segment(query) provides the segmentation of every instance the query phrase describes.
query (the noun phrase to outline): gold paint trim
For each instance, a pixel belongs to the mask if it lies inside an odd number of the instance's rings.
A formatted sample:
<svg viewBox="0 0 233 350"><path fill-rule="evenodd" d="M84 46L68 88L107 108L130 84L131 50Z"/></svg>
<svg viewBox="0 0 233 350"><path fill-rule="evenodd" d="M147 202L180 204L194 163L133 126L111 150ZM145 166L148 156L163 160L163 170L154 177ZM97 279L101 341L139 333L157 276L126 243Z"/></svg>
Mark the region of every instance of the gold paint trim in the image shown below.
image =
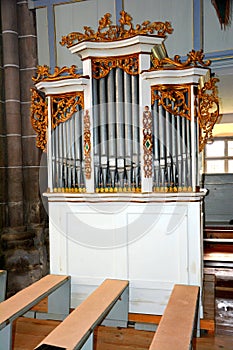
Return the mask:
<svg viewBox="0 0 233 350"><path fill-rule="evenodd" d="M32 87L31 92L31 113L30 117L31 121L31 124L37 135L36 138L36 146L42 150L44 151L46 150L47 138L48 116L48 107L45 96L43 93Z"/></svg>
<svg viewBox="0 0 233 350"><path fill-rule="evenodd" d="M91 177L91 132L90 117L89 112L87 109L84 116L84 138L83 143L84 155L85 169L85 173L86 179L90 179Z"/></svg>
<svg viewBox="0 0 233 350"><path fill-rule="evenodd" d="M84 94L81 90L81 92L69 93L61 95L51 96L51 101L52 109L51 113L52 115L51 126L52 124L52 129L55 129L59 124L64 122L70 119L77 110L77 106L81 106L82 109L84 109Z"/></svg>
<svg viewBox="0 0 233 350"><path fill-rule="evenodd" d="M77 69L75 65L73 65L70 67L65 66L61 68L57 66L56 66L54 70L54 73L50 73L50 69L51 68L46 65L42 65L44 66L37 66L36 77L32 77L32 80L36 83L40 82L41 81L55 81L63 79L74 78L79 78L82 76L76 73L76 69Z"/></svg>
<svg viewBox="0 0 233 350"><path fill-rule="evenodd" d="M157 32L157 36L165 38L166 34L171 34L173 31L170 22L151 22L148 20L144 21L141 25L136 23L135 29L132 22L132 17L125 11L120 12L121 17L119 20L120 25L112 25L111 17L111 13L106 13L99 21L98 31L97 29L96 33L91 27L87 26L83 27L85 33L77 32L70 32L67 36L63 36L60 42L62 46L70 47L76 43L79 43L84 41L103 42L116 41L136 36L137 35L145 35L154 34L154 32ZM128 28L124 29L126 25Z"/></svg>
<svg viewBox="0 0 233 350"><path fill-rule="evenodd" d="M199 50L199 51L192 50L187 54L187 58L186 61L182 62L180 56L175 54L174 59L168 58L170 57L165 57L161 59L152 55L151 54L151 59L153 66L149 71L159 70L164 69L183 69L193 67L206 67L210 66L211 62L212 61L208 60L204 63L204 57L203 50Z"/></svg>
<svg viewBox="0 0 233 350"><path fill-rule="evenodd" d="M204 83L204 87L198 86L198 106L197 110L199 127L200 127L199 140L199 151L201 152L204 148L206 143L213 138L212 132L214 127L220 116L219 111L219 101L216 83L220 80L216 78L210 78L210 80Z"/></svg>
<svg viewBox="0 0 233 350"><path fill-rule="evenodd" d="M130 55L117 57L97 58L92 58L91 63L92 61L92 69L93 77L96 79L100 79L108 75L108 74L112 69L117 68L121 68L127 73L131 75L138 75L139 73L139 54L134 54Z"/></svg>
<svg viewBox="0 0 233 350"><path fill-rule="evenodd" d="M145 106L145 108L143 114L143 150L144 152L143 157L144 165L143 163L144 174L145 178L151 178L152 176L152 160L153 158L152 153L153 149L152 132L152 115L150 111L148 106Z"/></svg>
<svg viewBox="0 0 233 350"><path fill-rule="evenodd" d="M189 120L191 120L191 110L190 93L191 89L190 85L156 85L151 87L151 100L152 106L158 99L158 105L160 105L168 112L174 115L178 115L184 117ZM187 100L186 93L188 97L188 102Z"/></svg>

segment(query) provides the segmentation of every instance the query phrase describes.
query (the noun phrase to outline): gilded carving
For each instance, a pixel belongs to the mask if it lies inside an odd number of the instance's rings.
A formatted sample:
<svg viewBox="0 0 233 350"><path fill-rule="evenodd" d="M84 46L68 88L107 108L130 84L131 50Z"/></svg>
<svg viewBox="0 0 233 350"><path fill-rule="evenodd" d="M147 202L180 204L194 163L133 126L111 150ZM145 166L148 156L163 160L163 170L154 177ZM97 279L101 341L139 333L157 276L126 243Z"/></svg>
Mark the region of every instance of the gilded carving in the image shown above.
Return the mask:
<svg viewBox="0 0 233 350"><path fill-rule="evenodd" d="M50 68L46 65L42 65L44 66L37 66L37 76L32 78L32 80L36 83L43 80L44 81L53 81L70 78L78 78L81 76L80 75L76 73L76 66L74 65L70 66L72 67L67 67L65 66L61 68L60 68L56 66L53 73L50 73Z"/></svg>
<svg viewBox="0 0 233 350"><path fill-rule="evenodd" d="M153 146L152 137L152 116L148 106L145 106L145 109L143 113L143 148L144 152L143 156L144 164L143 166L144 170L144 174L145 178L149 178L152 177L152 150Z"/></svg>
<svg viewBox="0 0 233 350"><path fill-rule="evenodd" d="M132 37L138 35L154 34L156 31L158 36L163 37L167 34L171 34L173 31L170 22L156 22L144 21L141 25L136 23L135 29L132 22L132 17L124 11L120 12L121 17L119 20L120 25L112 25L111 14L107 13L99 20L99 24L98 29L96 32L88 26L83 27L85 33L77 32L72 32L67 35L62 37L60 45L69 47L77 43L84 41L100 41L104 42L121 40ZM124 29L126 25L128 28Z"/></svg>
<svg viewBox="0 0 233 350"><path fill-rule="evenodd" d="M110 71L112 69L117 67L122 69L127 73L131 75L138 75L139 73L139 69L138 54L133 54L131 55L123 56L119 57L97 58L93 58L92 61L92 68L93 76L95 79L99 79L105 77Z"/></svg>
<svg viewBox="0 0 233 350"><path fill-rule="evenodd" d="M179 115L186 118L190 120L191 119L190 112L190 103L189 99L190 93L190 86L180 85L160 85L156 86L153 86L151 90L151 94L152 106L157 99L158 101L158 105L160 105L168 112L174 115ZM188 101L186 100L188 95Z"/></svg>
<svg viewBox="0 0 233 350"><path fill-rule="evenodd" d="M213 128L219 117L219 100L217 94L217 89L216 84L219 80L216 78L212 78L205 83L203 87L199 87L198 92L198 120L200 128L199 141L199 151L203 151L204 147L208 140L212 138L212 134Z"/></svg>
<svg viewBox="0 0 233 350"><path fill-rule="evenodd" d="M75 93L56 96L52 96L51 98L52 110L52 128L57 128L55 127L61 123L62 123L71 118L73 114L77 111L77 107L80 106L84 109L84 99L83 92L75 92Z"/></svg>
<svg viewBox="0 0 233 350"><path fill-rule="evenodd" d="M34 88L32 89L31 90L32 94L31 95L31 124L37 135L36 140L36 146L42 150L45 151L47 142L47 137L48 115L48 108L44 94Z"/></svg>
<svg viewBox="0 0 233 350"><path fill-rule="evenodd" d="M89 112L87 109L84 116L84 139L83 150L84 148L85 173L86 179L90 179L91 177L91 152L90 154L91 148L91 140L90 121L90 117Z"/></svg>
<svg viewBox="0 0 233 350"><path fill-rule="evenodd" d="M190 67L197 67L199 66L204 67L208 67L211 63L210 59L209 61L204 62L204 57L203 50L197 51L191 50L187 55L188 59L187 57L186 61L182 62L180 56L175 54L174 59L167 57L160 59L156 58L158 57L151 56L151 59L153 66L150 70L150 71L162 69L182 69Z"/></svg>

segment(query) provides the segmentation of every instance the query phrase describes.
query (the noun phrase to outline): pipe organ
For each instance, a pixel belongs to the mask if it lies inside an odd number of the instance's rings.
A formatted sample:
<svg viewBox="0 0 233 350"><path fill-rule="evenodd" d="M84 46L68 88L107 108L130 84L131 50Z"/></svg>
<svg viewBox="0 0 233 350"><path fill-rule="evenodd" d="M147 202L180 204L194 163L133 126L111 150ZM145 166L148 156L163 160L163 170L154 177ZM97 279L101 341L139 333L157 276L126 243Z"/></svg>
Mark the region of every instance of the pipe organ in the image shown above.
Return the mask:
<svg viewBox="0 0 233 350"><path fill-rule="evenodd" d="M52 273L71 273L73 283L72 301L75 306L105 277L126 278L131 281L131 312L161 313L174 283L202 284L202 203L205 191L200 188L201 152L208 139L212 137L212 129L219 116L218 101L216 86L217 79L212 76L209 61L205 61L202 51L189 51L186 60L177 55L173 59L168 57L165 46L166 35L170 35L173 30L169 22L144 22L134 28L131 17L122 10L119 25L112 25L110 14L106 14L99 22L98 30L85 29L84 33L74 32L62 38L61 45L67 46L71 53L80 57L82 61L82 74L77 74L76 66L57 68L52 73L47 65L38 67L37 76L33 78L36 87L32 90L32 125L37 134L37 146L48 153L48 190L46 194L49 204L50 232L50 256Z"/></svg>

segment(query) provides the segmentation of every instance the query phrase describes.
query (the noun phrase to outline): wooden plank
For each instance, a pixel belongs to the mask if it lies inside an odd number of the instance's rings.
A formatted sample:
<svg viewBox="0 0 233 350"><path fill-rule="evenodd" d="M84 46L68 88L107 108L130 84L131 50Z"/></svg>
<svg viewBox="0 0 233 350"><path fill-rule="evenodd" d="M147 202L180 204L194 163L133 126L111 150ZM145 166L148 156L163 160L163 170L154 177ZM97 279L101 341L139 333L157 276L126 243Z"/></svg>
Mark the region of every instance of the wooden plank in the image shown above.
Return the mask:
<svg viewBox="0 0 233 350"><path fill-rule="evenodd" d="M48 297L46 297L33 307L29 310L33 311L44 312L48 312Z"/></svg>
<svg viewBox="0 0 233 350"><path fill-rule="evenodd" d="M134 313L129 313L128 318L129 322L141 323L145 323L158 325L162 317L161 315L144 314ZM200 319L200 329L203 330L207 331L209 334L213 334L215 331L215 320L213 319Z"/></svg>
<svg viewBox="0 0 233 350"><path fill-rule="evenodd" d="M80 343L84 343L97 324L101 323L104 318L119 298L123 292L129 285L129 281L107 279L86 299L51 333L35 348L38 349L42 349L44 345L58 346L58 348L73 349Z"/></svg>
<svg viewBox="0 0 233 350"><path fill-rule="evenodd" d="M196 316L198 302L199 290L199 286L175 285L172 292L167 305L149 349L152 350L186 350L190 349L190 345L193 333Z"/></svg>
<svg viewBox="0 0 233 350"><path fill-rule="evenodd" d="M162 316L160 315L145 314L133 313L129 313L128 318L129 321L132 322L155 324L159 324L160 321Z"/></svg>
<svg viewBox="0 0 233 350"><path fill-rule="evenodd" d="M70 278L70 276L56 275L48 275L46 276L20 291L8 299L0 303L0 326L7 322L9 322L17 317L27 311L41 300L48 294L53 292L57 288Z"/></svg>

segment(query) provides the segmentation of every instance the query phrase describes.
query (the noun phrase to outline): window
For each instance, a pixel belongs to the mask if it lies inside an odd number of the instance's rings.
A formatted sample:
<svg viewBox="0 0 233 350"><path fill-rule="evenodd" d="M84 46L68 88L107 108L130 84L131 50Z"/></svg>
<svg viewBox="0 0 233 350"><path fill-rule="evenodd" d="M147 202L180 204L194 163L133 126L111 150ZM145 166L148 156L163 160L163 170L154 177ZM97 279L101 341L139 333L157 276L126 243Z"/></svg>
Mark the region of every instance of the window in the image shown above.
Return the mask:
<svg viewBox="0 0 233 350"><path fill-rule="evenodd" d="M207 144L205 147L205 153L204 172L207 173L233 173L233 138L215 138L212 144Z"/></svg>

